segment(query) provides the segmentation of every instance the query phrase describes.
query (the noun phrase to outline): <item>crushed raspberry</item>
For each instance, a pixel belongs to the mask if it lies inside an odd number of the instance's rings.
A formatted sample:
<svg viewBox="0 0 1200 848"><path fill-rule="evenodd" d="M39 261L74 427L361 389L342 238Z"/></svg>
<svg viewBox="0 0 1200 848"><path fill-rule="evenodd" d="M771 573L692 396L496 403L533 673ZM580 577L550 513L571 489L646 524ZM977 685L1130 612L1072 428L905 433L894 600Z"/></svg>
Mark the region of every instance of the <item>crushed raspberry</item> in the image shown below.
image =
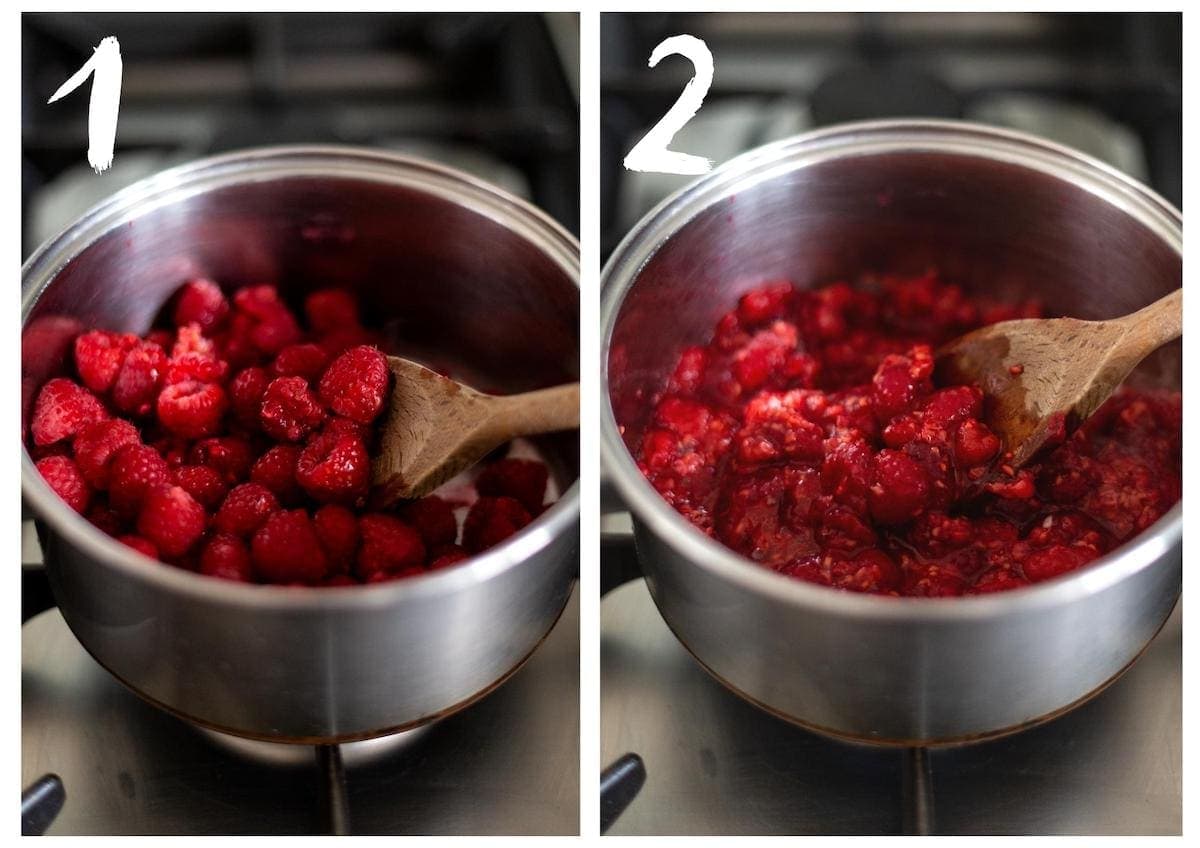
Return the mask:
<svg viewBox="0 0 1200 848"><path fill-rule="evenodd" d="M34 408L31 427L34 444L41 446L53 444L65 439L70 439L89 425L107 417L103 404L87 389L66 378L55 378L46 383L38 395Z"/></svg>
<svg viewBox="0 0 1200 848"><path fill-rule="evenodd" d="M323 434L310 442L303 450L296 461L295 479L312 498L323 503L356 503L364 499L370 482L370 462L366 448L361 439L351 435L334 434Z"/></svg>
<svg viewBox="0 0 1200 848"><path fill-rule="evenodd" d="M443 545L455 543L458 533L458 526L451 504L435 494L408 503L402 507L401 517L419 531L426 546L431 549ZM484 494L479 487L477 478L477 490Z"/></svg>
<svg viewBox="0 0 1200 848"><path fill-rule="evenodd" d="M536 515L542 510L548 478L548 469L542 462L513 458L505 458L492 463L483 469L475 480L475 487L480 495L491 496L506 496L514 498L520 502L530 514Z"/></svg>
<svg viewBox="0 0 1200 848"><path fill-rule="evenodd" d="M93 488L104 490L108 488L111 462L117 451L126 445L140 443L140 436L136 427L122 419L113 418L101 420L87 426L76 435L73 445L76 462L85 478Z"/></svg>
<svg viewBox="0 0 1200 848"><path fill-rule="evenodd" d="M150 489L146 494L138 517L137 526L139 534L154 544L163 556L179 557L187 553L203 534L207 523L207 515L204 508L181 487L163 484Z"/></svg>
<svg viewBox="0 0 1200 848"><path fill-rule="evenodd" d="M319 428L325 419L325 412L317 398L309 388L307 381L301 377L279 377L269 383L263 397L260 414L260 422L263 430L271 437L281 441L298 442L308 433Z"/></svg>
<svg viewBox="0 0 1200 848"><path fill-rule="evenodd" d="M92 488L85 479L77 464L67 456L50 456L38 461L35 466L48 484L71 508L80 513L85 513L92 495Z"/></svg>
<svg viewBox="0 0 1200 848"><path fill-rule="evenodd" d="M220 385L189 380L167 386L159 395L157 403L158 421L169 431L184 438L197 439L212 435L220 430L223 417L228 407L228 401L225 391Z"/></svg>
<svg viewBox="0 0 1200 848"><path fill-rule="evenodd" d="M97 528L150 557L194 573L236 581L302 586L334 586L389 581L448 567L501 540L544 508L548 471L540 462L503 459L505 447L484 459L478 477L487 500L501 505L476 510L474 551L456 545L459 531L454 509L475 499L469 483L455 482L453 503L433 495L380 512L362 514L370 488L370 464L391 382L381 347L391 339L360 323L360 307L353 293L330 288L311 293L304 301L305 327L272 285L256 286L224 294L214 282L195 278L181 287L160 316L165 321L142 335L85 327L75 319L34 320L23 334L22 436L32 461L55 491ZM729 416L707 409L699 421L675 420L680 429L698 428L696 452L685 460L694 468L732 433Z"/></svg>
<svg viewBox="0 0 1200 848"><path fill-rule="evenodd" d="M274 494L265 487L257 483L244 483L231 489L214 516L213 524L219 532L231 535L245 537L255 532L270 515L279 510L279 503Z"/></svg>
<svg viewBox="0 0 1200 848"><path fill-rule="evenodd" d="M499 544L528 524L531 518L527 510L516 499L509 497L480 497L471 507L464 522L462 546L471 553L477 553Z"/></svg>
<svg viewBox="0 0 1200 848"><path fill-rule="evenodd" d="M75 365L81 381L89 390L99 395L107 394L111 390L127 354L139 342L136 335L125 333L119 333L99 330L82 334L75 339L74 345Z"/></svg>
<svg viewBox="0 0 1200 848"><path fill-rule="evenodd" d="M239 537L218 533L206 542L200 556L199 572L206 575L239 582L253 582L253 567L250 552L246 544Z"/></svg>
<svg viewBox="0 0 1200 848"><path fill-rule="evenodd" d="M138 443L127 445L117 450L111 461L110 467L109 502L118 512L128 516L134 515L139 511L147 490L171 481L170 469L165 459L152 447Z"/></svg>
<svg viewBox="0 0 1200 848"><path fill-rule="evenodd" d="M386 398L390 376L385 355L373 346L359 346L350 349L338 356L328 367L320 380L319 387L320 396L327 406L339 415L361 423L370 423L381 413Z"/></svg>
<svg viewBox="0 0 1200 848"><path fill-rule="evenodd" d="M394 516L380 513L370 513L360 518L359 525L361 541L356 563L357 574L365 580L377 574L395 574L410 568L420 567L424 561L426 552L425 546L419 533L409 525Z"/></svg>
<svg viewBox="0 0 1200 848"><path fill-rule="evenodd" d="M1054 578L1084 566L1157 521L1180 498L1181 405L1178 393L1120 390L1072 435L1061 417L1054 421L1054 441L1038 461L1018 470L1006 464L1001 441L984 422L983 393L978 386L938 385L932 351L962 333L995 321L1041 316L1037 303L995 304L969 299L961 289L928 272L914 277L874 276L859 291L843 281L807 291L776 281L746 293L717 321L708 343L683 347L661 392L649 398L651 416L636 452L639 466L658 492L694 525L755 562L789 576L848 591L940 597L1003 591ZM468 550L482 520L468 516L463 543Z"/></svg>
<svg viewBox="0 0 1200 848"><path fill-rule="evenodd" d="M307 512L302 509L273 512L254 534L251 544L251 551L255 573L266 581L278 583L300 582L307 583L319 581L328 574L329 563Z"/></svg>
<svg viewBox="0 0 1200 848"><path fill-rule="evenodd" d="M203 331L211 332L219 328L228 316L230 309L229 304L219 287L211 281L203 279L196 279L184 284L179 293L173 313L174 323L178 326L194 323Z"/></svg>

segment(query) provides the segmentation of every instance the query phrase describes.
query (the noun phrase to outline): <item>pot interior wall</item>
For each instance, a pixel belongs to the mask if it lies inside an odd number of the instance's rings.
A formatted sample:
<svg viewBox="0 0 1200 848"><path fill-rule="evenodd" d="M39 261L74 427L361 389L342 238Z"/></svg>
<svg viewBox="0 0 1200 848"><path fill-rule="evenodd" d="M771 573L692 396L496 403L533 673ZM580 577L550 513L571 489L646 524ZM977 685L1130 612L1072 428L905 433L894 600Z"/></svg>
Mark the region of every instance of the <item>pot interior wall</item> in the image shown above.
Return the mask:
<svg viewBox="0 0 1200 848"><path fill-rule="evenodd" d="M566 272L532 243L496 221L438 195L403 186L331 177L290 177L240 183L158 205L106 233L66 264L40 297L23 331L23 413L37 385L64 367L64 349L48 342L60 327L65 338L80 327L145 332L179 284L194 276L209 276L227 289L273 282L298 309L306 292L329 285L352 288L360 295L365 323L384 329L401 352L422 359L488 391L515 392L578 379L578 287ZM570 434L545 440L563 485L577 477L578 441Z"/></svg>
<svg viewBox="0 0 1200 848"><path fill-rule="evenodd" d="M609 390L616 418L631 449L638 445L654 393L666 382L682 346L707 342L718 318L735 305L738 295L768 280L784 278L806 288L876 272L920 272L931 266L972 293L996 299L1040 298L1049 314L1095 319L1123 315L1182 285L1181 255L1124 211L1087 190L1023 166L967 155L916 152L861 155L780 171L754 185L743 186L701 211L662 244L642 269L621 306L612 337L608 361ZM1180 344L1175 342L1144 363L1137 376L1141 382L1178 387L1180 378Z"/></svg>

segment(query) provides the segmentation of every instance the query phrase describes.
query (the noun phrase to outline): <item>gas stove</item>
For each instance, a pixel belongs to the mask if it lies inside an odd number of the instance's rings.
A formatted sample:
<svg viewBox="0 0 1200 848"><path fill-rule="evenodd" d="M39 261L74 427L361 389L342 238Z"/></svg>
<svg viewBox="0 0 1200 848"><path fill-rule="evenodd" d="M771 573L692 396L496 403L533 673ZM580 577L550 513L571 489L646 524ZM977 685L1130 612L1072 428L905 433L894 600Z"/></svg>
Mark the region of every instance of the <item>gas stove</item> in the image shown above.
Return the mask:
<svg viewBox="0 0 1200 848"><path fill-rule="evenodd" d="M645 762L645 784L608 832L612 834L867 835L909 833L915 821L937 835L1100 834L1180 834L1182 825L1181 668L1182 616L1179 605L1145 653L1125 675L1091 701L1044 725L987 743L925 751L922 775L914 782L914 752L837 741L803 730L745 703L705 673L669 631L641 579L608 592L601 603L601 763L608 764L631 752Z"/></svg>
<svg viewBox="0 0 1200 848"><path fill-rule="evenodd" d="M55 608L26 621L22 631L22 787L51 772L61 779L67 798L47 834L132 835L475 834L567 835L579 833L578 594L576 590L554 629L523 668L492 694L463 711L432 724L392 736L337 746L309 747L256 742L200 730L145 703L110 676L82 649Z"/></svg>

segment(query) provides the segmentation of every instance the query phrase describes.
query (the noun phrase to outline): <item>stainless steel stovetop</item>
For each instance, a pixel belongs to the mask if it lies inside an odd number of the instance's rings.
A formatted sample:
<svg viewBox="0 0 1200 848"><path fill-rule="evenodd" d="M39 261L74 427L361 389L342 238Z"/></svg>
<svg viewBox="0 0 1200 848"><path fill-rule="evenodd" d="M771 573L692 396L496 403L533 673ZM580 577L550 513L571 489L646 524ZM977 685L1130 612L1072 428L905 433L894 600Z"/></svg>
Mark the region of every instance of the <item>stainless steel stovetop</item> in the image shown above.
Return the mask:
<svg viewBox="0 0 1200 848"><path fill-rule="evenodd" d="M607 593L601 604L601 761L605 766L627 752L638 753L645 762L646 783L608 833L614 834L896 834L902 823L905 752L845 743L819 736L768 715L733 695L704 672L668 630L641 579ZM1059 719L1011 737L972 746L930 751L933 834L1181 834L1181 658L1182 624L1180 604L1150 647L1129 672L1095 699Z"/></svg>
<svg viewBox="0 0 1200 848"><path fill-rule="evenodd" d="M48 610L25 624L22 631L22 786L50 771L62 777L68 799L48 834L310 834L323 832L327 819L314 747L245 742L201 731L141 701L96 664L74 638L57 610ZM341 746L350 834L575 834L579 832L578 589L554 629L523 669L491 695L464 711L428 726L393 737Z"/></svg>

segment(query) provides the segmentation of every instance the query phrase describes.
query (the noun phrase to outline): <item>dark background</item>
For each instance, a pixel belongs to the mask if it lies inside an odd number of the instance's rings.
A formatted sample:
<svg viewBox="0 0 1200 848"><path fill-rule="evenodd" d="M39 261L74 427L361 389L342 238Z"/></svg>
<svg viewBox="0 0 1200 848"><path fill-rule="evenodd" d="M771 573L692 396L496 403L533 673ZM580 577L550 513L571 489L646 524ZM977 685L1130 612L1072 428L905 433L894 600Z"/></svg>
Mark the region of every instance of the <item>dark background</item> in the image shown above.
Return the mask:
<svg viewBox="0 0 1200 848"><path fill-rule="evenodd" d="M189 159L244 147L291 143L337 143L394 149L445 162L523 194L574 232L578 232L579 143L577 14L56 13L22 15L22 93L23 191L26 253L104 196L138 178ZM86 164L88 85L50 107L45 100L86 60L103 36L117 36L125 65L113 170L96 178Z"/></svg>
<svg viewBox="0 0 1200 848"><path fill-rule="evenodd" d="M713 157L703 146L710 140L723 160L731 138L744 150L796 132L846 121L890 117L962 118L1022 129L1082 149L1144 181L1177 206L1182 206L1181 14L910 13L680 14L602 14L601 45L602 252L605 257L652 202L690 179L632 177L621 166L626 152L668 109L694 71L687 60L673 55L651 70L646 64L653 48L665 37L686 33L705 40L715 59L715 79L695 122L710 112L727 110L737 113L683 144L684 129L671 149Z"/></svg>

